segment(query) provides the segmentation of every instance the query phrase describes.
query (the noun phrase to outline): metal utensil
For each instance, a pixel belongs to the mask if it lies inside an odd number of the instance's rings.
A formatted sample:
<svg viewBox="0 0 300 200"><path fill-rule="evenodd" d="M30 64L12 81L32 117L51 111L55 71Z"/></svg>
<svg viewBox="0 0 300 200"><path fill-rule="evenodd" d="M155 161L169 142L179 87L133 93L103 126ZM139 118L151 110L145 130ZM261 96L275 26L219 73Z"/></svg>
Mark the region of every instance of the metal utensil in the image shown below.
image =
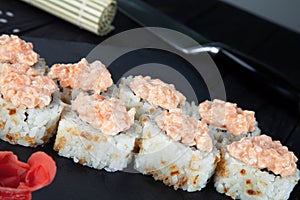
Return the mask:
<svg viewBox="0 0 300 200"><path fill-rule="evenodd" d="M225 44L213 42L186 26L174 20L146 3L139 0L118 0L118 10L142 26L147 27L161 27L175 30L185 34L197 41L197 42L202 45L192 46L186 43L182 43L178 38L172 38L172 36L156 35L159 37L170 45L186 54L199 54L206 51L216 59L225 60L230 63L230 66L236 69L241 70L254 79L262 82L262 84L268 85L271 89L290 102L294 105L296 105L296 109L299 114L300 110L300 89L291 84L290 81L275 69L249 56Z"/></svg>

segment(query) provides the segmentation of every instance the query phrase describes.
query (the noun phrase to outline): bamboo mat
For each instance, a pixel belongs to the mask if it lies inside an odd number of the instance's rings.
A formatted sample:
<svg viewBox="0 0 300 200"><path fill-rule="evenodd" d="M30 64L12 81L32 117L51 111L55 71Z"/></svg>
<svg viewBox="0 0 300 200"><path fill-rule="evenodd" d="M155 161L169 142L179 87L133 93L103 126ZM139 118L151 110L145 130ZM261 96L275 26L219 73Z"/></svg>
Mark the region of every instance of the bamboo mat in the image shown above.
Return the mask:
<svg viewBox="0 0 300 200"><path fill-rule="evenodd" d="M115 0L20 0L45 11L65 20L82 28L101 36L105 35L114 29L112 23L116 13L117 4Z"/></svg>

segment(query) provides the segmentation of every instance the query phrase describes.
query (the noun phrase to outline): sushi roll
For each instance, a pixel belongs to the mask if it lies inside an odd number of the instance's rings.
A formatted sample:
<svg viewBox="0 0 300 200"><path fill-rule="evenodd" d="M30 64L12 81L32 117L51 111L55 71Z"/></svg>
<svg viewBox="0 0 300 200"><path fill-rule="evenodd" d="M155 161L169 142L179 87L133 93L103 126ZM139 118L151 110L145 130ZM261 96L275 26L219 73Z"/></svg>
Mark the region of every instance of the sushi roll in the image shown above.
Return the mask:
<svg viewBox="0 0 300 200"><path fill-rule="evenodd" d="M139 150L135 157L134 164L134 168L139 172L146 175L152 175L155 180L161 181L166 185L176 189L180 189L191 192L201 190L212 176L220 158L219 152L214 146L212 139L208 133L208 128L206 124L191 116L196 111L183 110L184 108L189 109L193 108L191 105L186 103L186 99L172 84L168 84L158 79L152 79L151 77L136 76L122 79L117 93L120 98L125 100L127 106L138 110L136 117L142 126L142 135L138 140Z"/></svg>
<svg viewBox="0 0 300 200"><path fill-rule="evenodd" d="M169 111L165 110L155 117L151 116L143 116L143 130L141 139L139 141L139 152L135 158L135 169L140 172L146 175L152 175L155 180L161 181L166 185L172 187L177 191L178 188L189 192L198 191L205 187L207 183L214 173L216 167L220 159L219 151L215 147L212 139L208 133L208 128L206 124L194 118L184 115L182 109L176 108Z"/></svg>
<svg viewBox="0 0 300 200"><path fill-rule="evenodd" d="M0 107L1 123L0 138L12 144L17 144L34 147L38 145L42 145L48 142L50 138L54 135L60 115L64 106L60 100L57 92L55 83L47 77L42 75L36 70L26 65L20 64L8 64L6 63L2 65L2 71L0 77L0 92L1 90Z"/></svg>
<svg viewBox="0 0 300 200"><path fill-rule="evenodd" d="M205 101L199 104L199 112L201 120L206 123L209 127L209 132L217 142L217 148L223 148L227 145L244 137L250 137L260 135L260 130L257 125L254 111L244 110L236 106L237 104L216 99L212 101Z"/></svg>
<svg viewBox="0 0 300 200"><path fill-rule="evenodd" d="M56 84L46 76L47 67L42 59L39 59L38 54L33 51L33 47L31 43L27 43L16 36L10 36L4 35L0 37L0 60L1 64L0 83L0 138L12 144L35 147L39 145L45 145L55 133L58 121L64 105L61 102L57 90Z"/></svg>
<svg viewBox="0 0 300 200"><path fill-rule="evenodd" d="M60 121L54 146L54 150L58 151L59 155L64 157L71 158L77 163L97 169L104 169L107 171L112 172L124 169L131 162L136 139L141 131L140 125L134 120L135 109L127 111L125 105L120 100L114 99L106 99L100 95L96 94L91 95L80 93L76 98L71 106L64 110Z"/></svg>
<svg viewBox="0 0 300 200"><path fill-rule="evenodd" d="M215 185L217 192L224 193L234 199L254 199L260 200L271 199L284 200L288 199L290 194L300 177L300 173L296 165L297 157L278 141L273 141L270 136L262 135L261 136L245 137L226 146L226 150L222 154L222 158L220 164L217 168L215 176Z"/></svg>
<svg viewBox="0 0 300 200"><path fill-rule="evenodd" d="M77 163L96 169L104 169L111 172L122 170L131 162L136 141L141 131L141 127L138 122L134 120L135 112L135 108L127 109L124 102L122 100L109 96L107 92L105 97L101 95L110 87L113 87L110 73L100 61L89 63L83 58L78 64L57 64L52 67L49 76L54 79L58 79L61 87L67 88L71 91L70 104L63 112L59 124L54 146L54 150L58 151L59 155L64 157L71 158Z"/></svg>

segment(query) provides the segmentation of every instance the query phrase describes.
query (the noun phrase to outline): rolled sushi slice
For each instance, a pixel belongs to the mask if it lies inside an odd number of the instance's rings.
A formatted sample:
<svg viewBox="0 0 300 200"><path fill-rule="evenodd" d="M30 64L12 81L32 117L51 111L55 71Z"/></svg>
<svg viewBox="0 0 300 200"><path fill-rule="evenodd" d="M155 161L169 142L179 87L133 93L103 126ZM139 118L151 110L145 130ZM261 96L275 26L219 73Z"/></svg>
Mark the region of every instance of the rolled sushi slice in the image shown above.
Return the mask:
<svg viewBox="0 0 300 200"><path fill-rule="evenodd" d="M60 100L56 85L53 81L28 65L16 63L14 64L4 63L2 66L0 78L0 90L1 94L0 101L0 138L12 144L35 147L47 143L54 134L57 127L57 123L60 117L64 105ZM40 72L43 67L39 66Z"/></svg>
<svg viewBox="0 0 300 200"><path fill-rule="evenodd" d="M244 137L250 137L260 135L260 130L257 125L257 122L255 116L255 112L247 110L243 110L236 105L238 104L223 101L216 99L212 101L205 101L199 104L199 110L200 116L202 121L209 125L209 129L210 133L217 142L218 148L223 148L227 145Z"/></svg>
<svg viewBox="0 0 300 200"><path fill-rule="evenodd" d="M124 103L121 100L113 98L107 99L98 94L90 95L86 93L79 93L71 106L64 110L59 124L56 138L54 148L60 156L71 158L77 163L96 169L104 169L107 171L112 172L124 169L131 162L136 139L141 132L141 127L138 122L134 120L135 110L133 109L127 110Z"/></svg>
<svg viewBox="0 0 300 200"><path fill-rule="evenodd" d="M162 181L165 185L173 187L176 191L179 188L183 190L191 192L195 191L199 191L204 188L211 177L214 173L216 167L220 159L220 155L208 133L207 125L196 119L184 115L182 110L176 108L169 111L163 111L153 119L153 116L145 115L142 116L143 130L141 139L139 141L139 152L135 157L135 161L134 165L136 170L146 175L152 175L155 180Z"/></svg>
<svg viewBox="0 0 300 200"><path fill-rule="evenodd" d="M288 199L290 194L300 178L300 173L296 165L297 157L278 141L272 141L271 137L264 135L246 138L242 138L240 141L236 141L226 147L226 151L222 152L222 156L220 164L217 168L214 178L216 190L221 193L224 193L234 199L251 199L255 200L274 199L283 200Z"/></svg>

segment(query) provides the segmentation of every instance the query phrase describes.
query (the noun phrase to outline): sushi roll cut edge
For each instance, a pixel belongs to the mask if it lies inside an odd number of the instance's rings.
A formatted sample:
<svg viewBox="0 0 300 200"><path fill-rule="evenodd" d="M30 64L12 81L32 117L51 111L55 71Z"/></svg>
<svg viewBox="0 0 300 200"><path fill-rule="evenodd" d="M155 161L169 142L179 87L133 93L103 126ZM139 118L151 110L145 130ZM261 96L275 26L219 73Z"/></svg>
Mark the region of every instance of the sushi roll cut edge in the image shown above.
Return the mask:
<svg viewBox="0 0 300 200"><path fill-rule="evenodd" d="M230 153L226 150L221 150L221 160L217 168L214 178L214 185L216 189L219 193L223 193L229 196L233 199L277 199L284 200L289 198L290 194L295 186L298 182L300 178L300 171L296 167L295 161L292 161L291 161L293 168L293 172L288 174L280 175L282 174L277 174L265 168L257 167L252 166L241 160L235 157ZM265 140L265 137L270 142L270 137L265 135L255 136L254 139L257 140ZM293 153L286 150L286 156L289 155L293 157ZM285 162L272 161L279 165ZM269 166L274 168L274 165L269 162ZM246 141L253 140L249 138L245 139L242 139ZM281 173L286 173L286 170L282 170ZM278 147L286 149L279 144ZM246 154L243 159L247 159ZM267 158L265 158L265 162L267 162ZM264 167L268 166L266 163ZM252 159L256 159L253 156ZM281 168L278 165L277 168ZM295 158L291 159L295 160Z"/></svg>
<svg viewBox="0 0 300 200"><path fill-rule="evenodd" d="M166 185L174 188L175 190L180 189L190 192L199 191L204 188L214 173L217 165L220 160L219 150L214 146L208 151L198 150L197 148L186 145L169 137L166 133L157 126L156 122L148 117L144 117L143 122L143 130L141 138L139 141L139 152L135 157L134 165L136 170L145 175L152 175L155 180L161 181Z"/></svg>

